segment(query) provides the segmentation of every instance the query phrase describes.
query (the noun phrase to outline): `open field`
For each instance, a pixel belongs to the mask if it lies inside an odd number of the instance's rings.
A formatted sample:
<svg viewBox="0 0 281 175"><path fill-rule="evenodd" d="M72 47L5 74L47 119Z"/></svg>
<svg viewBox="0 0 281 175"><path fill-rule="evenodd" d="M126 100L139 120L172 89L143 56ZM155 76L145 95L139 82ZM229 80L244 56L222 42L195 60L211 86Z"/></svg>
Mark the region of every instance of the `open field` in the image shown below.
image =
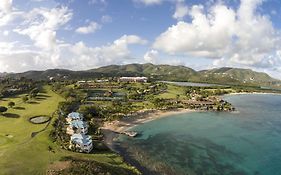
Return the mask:
<svg viewBox="0 0 281 175"><path fill-rule="evenodd" d="M179 99L185 99L186 97L184 93L184 91L185 87L177 86L169 84L167 84L167 92L163 93L158 95L159 98L170 99L175 98L173 99L177 98L178 95L179 97Z"/></svg>
<svg viewBox="0 0 281 175"><path fill-rule="evenodd" d="M29 122L28 119L33 116L44 115L52 116L52 114L56 109L59 102L64 100L60 96L51 91L49 87L45 87L46 92L39 94L38 98L29 103L23 103L20 96L13 97L6 99L2 99L0 102L0 106L7 106L8 102L12 101L16 103L16 105L13 109L9 108L5 116L0 116L0 175L15 174L45 174L48 166L54 162L58 161L66 156L70 156L85 159L89 159L108 164L129 168L129 166L122 162L122 158L117 155L112 153L96 154L83 154L75 153L60 149L58 145L49 139L49 133L53 125L49 125L46 130L32 138L30 133L42 130L47 124L38 124L36 125ZM53 151L48 151L50 146Z"/></svg>

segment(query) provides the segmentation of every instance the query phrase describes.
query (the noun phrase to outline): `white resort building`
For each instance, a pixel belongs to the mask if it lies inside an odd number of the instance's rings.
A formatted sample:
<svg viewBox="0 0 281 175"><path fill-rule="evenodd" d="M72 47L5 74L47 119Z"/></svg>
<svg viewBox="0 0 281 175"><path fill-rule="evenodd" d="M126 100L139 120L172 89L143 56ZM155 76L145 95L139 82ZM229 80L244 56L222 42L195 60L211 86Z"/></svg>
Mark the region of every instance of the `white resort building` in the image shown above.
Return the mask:
<svg viewBox="0 0 281 175"><path fill-rule="evenodd" d="M66 133L70 135L72 135L76 133L87 134L88 130L88 126L86 122L79 120L74 120L73 122L72 120L67 128Z"/></svg>
<svg viewBox="0 0 281 175"><path fill-rule="evenodd" d="M71 114L70 112L66 118L66 122L67 120L68 124L71 124L72 121L78 121L78 120L82 121L83 119L83 115L77 112L72 112Z"/></svg>
<svg viewBox="0 0 281 175"><path fill-rule="evenodd" d="M77 112L71 112L66 118L66 120L68 125L66 129L66 133L70 135L71 135L70 140L70 144L69 148L76 151L89 153L93 148L92 140L91 136L87 135L86 135L88 131L88 125L87 123L83 121L83 115Z"/></svg>
<svg viewBox="0 0 281 175"><path fill-rule="evenodd" d="M119 82L142 82L146 83L148 80L148 78L146 77L120 77L119 80Z"/></svg>
<svg viewBox="0 0 281 175"><path fill-rule="evenodd" d="M71 136L70 143L70 148L76 150L76 149L80 152L84 152L88 153L93 149L93 145L91 136L83 134L74 134Z"/></svg>

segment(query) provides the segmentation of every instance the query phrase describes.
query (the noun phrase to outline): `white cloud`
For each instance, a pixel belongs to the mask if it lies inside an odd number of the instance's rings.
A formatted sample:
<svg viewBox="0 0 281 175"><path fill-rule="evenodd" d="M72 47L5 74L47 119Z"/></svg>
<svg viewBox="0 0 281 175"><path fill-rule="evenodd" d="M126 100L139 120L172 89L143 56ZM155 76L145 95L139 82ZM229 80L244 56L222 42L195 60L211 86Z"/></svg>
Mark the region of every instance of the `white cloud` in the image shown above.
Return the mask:
<svg viewBox="0 0 281 175"><path fill-rule="evenodd" d="M235 15L234 11L224 6L219 5L212 9L211 13L209 14L213 18L209 18L203 14L203 6L199 5L199 6L196 5L191 8L190 15L193 18L192 23L189 23L181 21L171 27L165 32L160 35L155 41L154 46L157 49L159 49L171 54L182 53L189 54L197 56L210 56L212 57L217 55L216 51L223 49L228 43L231 38L231 33L228 32L230 26L232 26L235 21ZM220 15L223 14L223 17Z"/></svg>
<svg viewBox="0 0 281 175"><path fill-rule="evenodd" d="M119 39L114 41L114 44L127 44L125 45L130 44L142 44L142 45L147 43L147 41L138 36L134 35L124 35Z"/></svg>
<svg viewBox="0 0 281 175"><path fill-rule="evenodd" d="M107 1L105 0L89 0L88 3L90 5L95 5L99 4L103 5L107 5Z"/></svg>
<svg viewBox="0 0 281 175"><path fill-rule="evenodd" d="M66 7L61 6L56 8L49 9L45 8L35 8L28 12L22 13L21 20L22 22L13 31L21 35L27 36L30 40L32 44L30 45L25 45L19 41L11 47L7 48L1 52L0 57L0 61L4 66L2 67L3 71L20 71L32 69L45 69L49 67L55 67L59 64L60 48L62 44L57 38L57 30L61 30L59 29L70 20L72 16L72 12Z"/></svg>
<svg viewBox="0 0 281 175"><path fill-rule="evenodd" d="M3 26L7 25L7 24L13 20L15 18L13 14L11 13L7 14L0 14L0 27Z"/></svg>
<svg viewBox="0 0 281 175"><path fill-rule="evenodd" d="M48 57L44 57L44 58L39 60L42 62L37 62L35 61L39 59L35 59L40 56L40 53L33 52L29 51L18 51L11 54L6 55L4 54L0 54L0 65L1 63L0 71L3 72L11 72L16 70L17 71L21 72L22 71L31 70L38 69L36 70L42 69L46 69L49 64L45 64L49 61Z"/></svg>
<svg viewBox="0 0 281 175"><path fill-rule="evenodd" d="M184 54L193 57L200 57L220 59L226 62L234 64L249 65L256 66L267 61L271 56L275 56L274 52L281 48L281 36L279 31L273 27L272 23L268 17L257 12L256 9L262 2L262 0L241 0L240 7L236 10L228 7L222 3L218 3L210 7L210 9L206 9L201 5L192 5L189 15L192 19L191 23L182 21L170 27L158 37L156 39L152 47L170 54Z"/></svg>
<svg viewBox="0 0 281 175"><path fill-rule="evenodd" d="M189 11L188 7L183 3L185 2L178 2L176 6L176 9L174 15L173 13L173 18L180 20L182 20L187 14L188 16L188 9Z"/></svg>
<svg viewBox="0 0 281 175"><path fill-rule="evenodd" d="M28 70L41 69L46 69L50 64L51 66L50 62L49 55L39 52L31 50L28 49L23 46L22 47L18 45L20 43L16 42L0 42L0 72L24 71ZM38 59L38 57L40 57L43 59Z"/></svg>
<svg viewBox="0 0 281 175"><path fill-rule="evenodd" d="M127 60L132 58L131 52L128 47L134 44L138 44L142 45L146 43L146 41L138 36L134 35L124 35L110 44L98 47L88 47L85 43L81 41L72 45L67 46L60 49L60 62L64 67L78 69L88 69L109 64L119 64L123 63Z"/></svg>
<svg viewBox="0 0 281 175"><path fill-rule="evenodd" d="M144 58L145 62L147 62L155 64L158 60L157 61L158 57L159 54L157 50L153 50L153 49L145 53Z"/></svg>
<svg viewBox="0 0 281 175"><path fill-rule="evenodd" d="M13 1L11 0L1 0L0 3L0 27L3 26L5 26L15 19L17 17L22 14L22 13L13 9L12 5Z"/></svg>
<svg viewBox="0 0 281 175"><path fill-rule="evenodd" d="M101 28L101 25L93 21L94 22L89 22L91 23L87 26L80 27L76 29L76 32L82 34L87 34L96 32L97 30Z"/></svg>
<svg viewBox="0 0 281 175"><path fill-rule="evenodd" d="M175 11L172 17L178 20L182 20L187 14L188 16L188 10L189 10L187 5L185 5L185 0L132 0L136 3L140 3L146 5L146 6L159 5L165 2L168 2L174 5L175 3Z"/></svg>
<svg viewBox="0 0 281 175"><path fill-rule="evenodd" d="M57 39L56 36L56 31L62 26L68 22L72 17L72 12L66 7L61 7L59 8L48 9L44 8L36 8L31 11L24 16L25 20L17 29L14 29L14 32L16 32L19 34L28 36L31 40L35 42L35 46L47 50L52 50L56 48Z"/></svg>
<svg viewBox="0 0 281 175"><path fill-rule="evenodd" d="M144 5L151 5L160 4L165 0L134 0L134 2L146 4Z"/></svg>
<svg viewBox="0 0 281 175"><path fill-rule="evenodd" d="M55 50L51 52L47 51L36 51L25 48L24 47L20 48L15 45L18 43L0 43L0 72L21 71L46 69L51 68L65 68L78 70L85 69L89 69L100 66L111 64L122 64L134 57L130 51L129 46L134 44L141 45L145 44L146 40L143 39L138 36L134 35L125 35L111 43L103 46L97 47L91 47L87 46L84 42L78 42L72 45L73 44L58 43Z"/></svg>
<svg viewBox="0 0 281 175"><path fill-rule="evenodd" d="M10 32L8 30L4 30L6 31L3 31L3 35L6 36L8 36Z"/></svg>
<svg viewBox="0 0 281 175"><path fill-rule="evenodd" d="M20 41L11 43L7 42L0 42L0 72L5 71L9 72L14 71L18 72L37 69L36 70L52 68L66 68L79 70L82 69L88 69L102 65L118 63L118 64L126 62L134 57L129 48L130 46L135 44L140 45L146 44L147 41L135 35L124 35L113 42L99 47L92 47L88 46L83 42L78 42L74 44L67 43L59 39L58 40L57 31L63 30L71 19L73 14L67 7L62 6L58 6L55 8L36 8L32 9L28 12L16 12L21 14L16 28L11 30L17 34L25 36L30 39L29 45ZM92 32L100 27L95 23L93 22L89 25L76 30L79 32L85 33ZM110 22L112 20L110 16L103 16L100 20L104 23ZM1 6L1 16L3 7L8 12L10 7L12 9L10 13L13 13L13 7ZM9 35L11 31L3 30L1 34L4 36ZM106 3L106 1L100 1L100 3ZM0 17L0 23L3 21Z"/></svg>
<svg viewBox="0 0 281 175"><path fill-rule="evenodd" d="M12 0L1 0L0 3L0 12L4 13L8 13L11 12L12 8Z"/></svg>
<svg viewBox="0 0 281 175"><path fill-rule="evenodd" d="M101 19L101 22L104 23L111 23L112 21L112 17L108 15L103 15Z"/></svg>
<svg viewBox="0 0 281 175"><path fill-rule="evenodd" d="M186 1L184 0L132 0L136 3L140 3L148 6L153 5L159 5L163 3L163 2L176 3L183 3Z"/></svg>
<svg viewBox="0 0 281 175"><path fill-rule="evenodd" d="M0 53L2 53L9 54L11 49L13 49L15 45L15 43L12 43L0 42Z"/></svg>
<svg viewBox="0 0 281 175"><path fill-rule="evenodd" d="M38 2L47 1L45 0L32 0L30 1Z"/></svg>

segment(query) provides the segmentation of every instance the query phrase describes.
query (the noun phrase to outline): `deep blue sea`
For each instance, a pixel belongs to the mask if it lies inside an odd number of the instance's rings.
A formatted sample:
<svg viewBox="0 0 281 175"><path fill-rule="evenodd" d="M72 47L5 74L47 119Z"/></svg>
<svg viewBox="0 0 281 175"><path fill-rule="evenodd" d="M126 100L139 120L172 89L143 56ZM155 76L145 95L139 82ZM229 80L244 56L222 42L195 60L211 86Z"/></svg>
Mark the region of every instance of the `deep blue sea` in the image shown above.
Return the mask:
<svg viewBox="0 0 281 175"><path fill-rule="evenodd" d="M141 133L140 137L134 138L129 138L125 136L119 136L118 147L127 158L136 165L143 167L144 174L191 175L281 175L281 96L277 95L231 95L223 98L232 103L238 111L233 113L223 112L195 112L170 116L149 122L138 126L132 129Z"/></svg>

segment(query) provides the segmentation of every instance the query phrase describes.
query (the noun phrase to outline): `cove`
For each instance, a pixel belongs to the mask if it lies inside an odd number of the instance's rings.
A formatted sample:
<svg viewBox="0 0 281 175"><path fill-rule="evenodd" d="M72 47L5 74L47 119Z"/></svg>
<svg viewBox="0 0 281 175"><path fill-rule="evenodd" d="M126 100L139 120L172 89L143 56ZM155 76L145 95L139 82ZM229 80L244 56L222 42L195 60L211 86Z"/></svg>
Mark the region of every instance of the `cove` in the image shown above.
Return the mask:
<svg viewBox="0 0 281 175"><path fill-rule="evenodd" d="M232 113L224 112L195 112L175 115L158 119L135 127L130 130L138 131L141 135L135 138L129 138L125 136L119 136L114 145L117 150L133 164L141 168L144 174L192 175L196 174L214 175L218 174L227 175L281 175L281 96L268 94L244 94L242 95L232 95L224 96L224 99L230 102L236 107L237 111Z"/></svg>

